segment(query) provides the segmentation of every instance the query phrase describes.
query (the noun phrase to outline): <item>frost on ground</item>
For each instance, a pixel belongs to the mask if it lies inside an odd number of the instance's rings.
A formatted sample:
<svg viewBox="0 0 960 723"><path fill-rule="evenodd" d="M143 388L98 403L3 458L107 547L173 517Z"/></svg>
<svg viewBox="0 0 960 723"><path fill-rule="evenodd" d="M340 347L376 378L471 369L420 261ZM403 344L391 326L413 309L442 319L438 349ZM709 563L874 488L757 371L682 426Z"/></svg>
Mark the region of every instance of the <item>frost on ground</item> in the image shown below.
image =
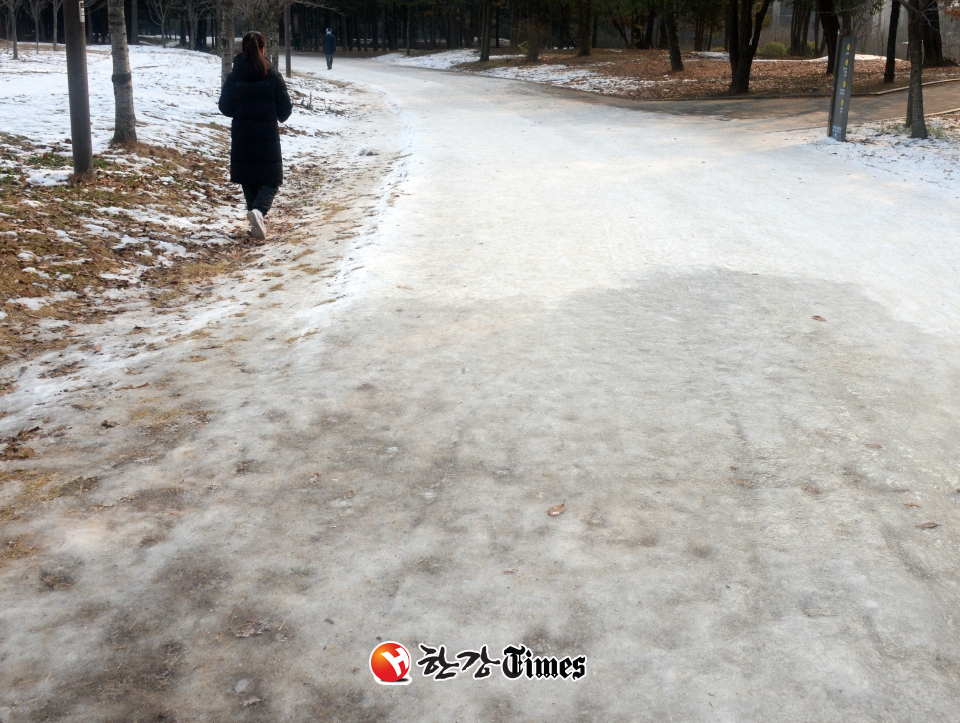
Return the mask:
<svg viewBox="0 0 960 723"><path fill-rule="evenodd" d="M527 81L594 92L624 92L651 82L604 75L587 68L571 68L563 64L535 64L499 67L474 71L484 76ZM407 66L443 70L467 70L466 65L479 61L479 50L460 49L417 56L407 56L401 53L393 53L376 57L377 61ZM523 55L498 55L496 60L521 59Z"/></svg>
<svg viewBox="0 0 960 723"><path fill-rule="evenodd" d="M480 64L478 50L466 49L435 52L410 56L398 52L376 57L377 61L415 67L466 72L495 77L522 80L602 94L639 99L698 98L726 96L730 82L730 68L728 54L717 52L691 52L683 54L684 71L672 72L667 50L607 49L597 48L587 57L578 57L572 49L543 50L538 62L528 63L523 55L511 54L509 49L492 55L488 63ZM823 69L826 58L757 58L751 77L751 92L755 94L794 95L828 95L832 86ZM879 56L858 55L854 91L858 93L890 89L882 83L886 60ZM960 72L956 67L924 70L926 81L956 78ZM904 80L908 67L907 61L897 61L897 72Z"/></svg>
<svg viewBox="0 0 960 723"><path fill-rule="evenodd" d="M846 143L840 143L817 132L805 131L795 132L798 142L806 144L815 151L835 155L845 159L858 161L872 168L881 170L899 182L918 181L931 184L960 196L960 176L957 172L960 161L960 114L954 113L926 119L930 137L924 140L910 138L910 131L901 124L887 121L861 124L848 128Z"/></svg>
<svg viewBox="0 0 960 723"><path fill-rule="evenodd" d="M61 322L98 319L147 294L160 299L149 287L175 288L179 282L206 279L238 263L255 243L248 237L239 187L228 182L229 120L217 111L221 62L212 55L137 45L131 48L139 145L132 149L109 148L113 122L112 66L109 51L94 46L87 50L96 175L90 183L68 186L72 165L64 52L26 50L19 61L0 54L0 73L5 91L0 100L0 250L5 265L0 276L0 343L5 359L31 354L63 340L37 329L38 321L58 316ZM270 225L273 240L293 239L295 224L311 210L320 181L337 177L343 170L333 158L343 154L341 132L357 114L357 98L340 85L300 76L288 81L296 112L281 129L288 176Z"/></svg>

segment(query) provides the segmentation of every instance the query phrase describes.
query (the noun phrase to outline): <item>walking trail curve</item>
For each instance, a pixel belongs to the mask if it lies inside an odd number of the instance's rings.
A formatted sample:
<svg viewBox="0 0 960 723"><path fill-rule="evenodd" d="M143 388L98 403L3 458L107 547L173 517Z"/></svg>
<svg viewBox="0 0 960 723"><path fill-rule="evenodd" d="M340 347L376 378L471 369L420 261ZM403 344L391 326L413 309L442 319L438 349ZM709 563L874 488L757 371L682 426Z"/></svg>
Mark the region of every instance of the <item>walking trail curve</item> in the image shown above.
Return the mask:
<svg viewBox="0 0 960 723"><path fill-rule="evenodd" d="M622 107L632 107L649 112L696 116L710 116L724 120L750 120L771 131L821 127L826 131L830 98L822 97L776 98L757 96L732 99L719 99L676 101L630 101L574 91L596 102L613 104ZM855 95L851 101L849 122L853 124L874 121L903 119L906 111L907 94L904 90L877 95ZM960 110L960 82L949 82L924 87L924 105L926 114L931 115Z"/></svg>
<svg viewBox="0 0 960 723"><path fill-rule="evenodd" d="M35 412L99 430L94 441L62 451L81 474L100 477L84 508L67 495L49 502L32 535L73 584L42 586L31 568L4 587L0 720L144 720L162 711L175 720L342 721L955 721L960 691L958 548L960 537L959 217L954 190L843 160L788 133L764 133L756 121L669 114L525 83L336 60L331 77L366 86L383 102L355 149L390 161L390 171L344 259L336 301L321 304L313 279L282 258L248 293L243 312L215 317L200 300L180 309L202 333L151 353L136 378L145 420L178 419L176 431L115 446L142 412L112 396L88 419L70 407ZM375 685L366 662L379 640L401 642L419 659L420 644L458 651L523 643L540 656L587 655L587 676L577 682L458 678L393 687ZM300 69L327 74L323 59L302 59Z"/></svg>

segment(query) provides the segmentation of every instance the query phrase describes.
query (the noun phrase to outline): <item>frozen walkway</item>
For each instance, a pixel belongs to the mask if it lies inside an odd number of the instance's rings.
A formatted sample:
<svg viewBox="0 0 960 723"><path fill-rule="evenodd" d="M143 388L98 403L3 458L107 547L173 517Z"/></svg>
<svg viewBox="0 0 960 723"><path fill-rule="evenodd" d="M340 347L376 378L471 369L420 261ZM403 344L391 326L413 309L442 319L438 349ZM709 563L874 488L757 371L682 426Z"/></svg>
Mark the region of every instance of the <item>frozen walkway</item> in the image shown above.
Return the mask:
<svg viewBox="0 0 960 723"><path fill-rule="evenodd" d="M587 652L591 678L577 685L416 681L407 691L369 696L412 720L729 720L734 721L951 720L960 691L956 554L960 519L958 346L960 243L956 194L850 163L778 134L752 133L750 124L650 115L527 84L358 63L337 63L334 75L379 87L400 111L408 172L364 257L368 274L346 344L329 353L324 372L356 431L334 433L341 444L372 451L348 466L376 481L377 519L368 530L396 529L397 546L364 539L357 518L336 566L370 563L370 594L353 604L360 631L456 648L524 642L545 653ZM567 513L549 520L546 507L565 500ZM372 449L397 447L382 463Z"/></svg>
<svg viewBox="0 0 960 723"><path fill-rule="evenodd" d="M272 248L248 271L209 282L209 295L103 324L103 346L88 352L83 392L54 377L28 378L5 399L15 419L49 419L59 433L37 455L70 484L22 513L20 544L40 551L8 563L0 590L0 719L5 723L40 720L416 721L953 722L959 697L960 348L960 214L955 183L906 178L815 147L795 134L759 132L758 122L648 113L517 82L337 60L331 77L372 87L371 112L345 111L353 159L394 168L381 193L364 185L361 170L339 170L363 223L322 223L306 245ZM416 674L408 687L377 686L366 665L379 640L458 651L523 644L540 656L587 656L587 676L577 682L458 678L441 683ZM326 74L322 59L301 59L300 68Z"/></svg>

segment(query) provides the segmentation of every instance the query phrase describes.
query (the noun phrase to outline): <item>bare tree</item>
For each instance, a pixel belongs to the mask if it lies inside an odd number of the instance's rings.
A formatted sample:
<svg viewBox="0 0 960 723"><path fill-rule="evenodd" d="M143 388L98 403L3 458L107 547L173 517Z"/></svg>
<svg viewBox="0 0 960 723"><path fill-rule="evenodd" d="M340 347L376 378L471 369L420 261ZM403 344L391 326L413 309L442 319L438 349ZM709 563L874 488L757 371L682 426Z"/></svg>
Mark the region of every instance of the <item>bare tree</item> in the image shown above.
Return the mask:
<svg viewBox="0 0 960 723"><path fill-rule="evenodd" d="M491 12L493 0L482 0L481 11L480 34L479 42L480 46L480 62L488 62L490 53Z"/></svg>
<svg viewBox="0 0 960 723"><path fill-rule="evenodd" d="M127 33L124 9L124 0L108 0L108 18L112 50L113 64L112 82L114 87L115 107L115 121L113 143L124 145L133 144L137 142L132 80L127 41Z"/></svg>
<svg viewBox="0 0 960 723"><path fill-rule="evenodd" d="M906 125L911 127L911 138L926 139L928 134L924 117L922 76L923 62L922 29L921 25L933 0L898 0L907 13L908 31L908 57L910 64L910 72L906 121Z"/></svg>
<svg viewBox="0 0 960 723"><path fill-rule="evenodd" d="M54 52L58 50L58 18L64 0L50 0L50 4L52 5L53 25L52 32L52 44Z"/></svg>
<svg viewBox="0 0 960 723"><path fill-rule="evenodd" d="M13 55L14 60L19 60L17 28L16 17L19 10L22 5L22 0L2 0L4 6L8 11L10 18L10 24Z"/></svg>
<svg viewBox="0 0 960 723"><path fill-rule="evenodd" d="M45 0L27 0L27 10L34 22L35 36L35 48L36 52L39 52L39 33L41 16L46 4Z"/></svg>
<svg viewBox="0 0 960 723"><path fill-rule="evenodd" d="M168 18L176 9L176 0L147 0L149 13L154 22L160 25L161 31L161 44L166 48L166 40L167 36L166 31Z"/></svg>
<svg viewBox="0 0 960 723"><path fill-rule="evenodd" d="M231 69L234 53L236 26L235 7L234 0L220 0L219 45L219 52L221 59L221 86L225 81Z"/></svg>
<svg viewBox="0 0 960 723"><path fill-rule="evenodd" d="M731 67L731 83L729 91L731 95L746 94L749 90L749 84L752 64L758 45L763 22L772 0L761 0L759 8L754 14L754 0L728 0L726 19L728 44Z"/></svg>

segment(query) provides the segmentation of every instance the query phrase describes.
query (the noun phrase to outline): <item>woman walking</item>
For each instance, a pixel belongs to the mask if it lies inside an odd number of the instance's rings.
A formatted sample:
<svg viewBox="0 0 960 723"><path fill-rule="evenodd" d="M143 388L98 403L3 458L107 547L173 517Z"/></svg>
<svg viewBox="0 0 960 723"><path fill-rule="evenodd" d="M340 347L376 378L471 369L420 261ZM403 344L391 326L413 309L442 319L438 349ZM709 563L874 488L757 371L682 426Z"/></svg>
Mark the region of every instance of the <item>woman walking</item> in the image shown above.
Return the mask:
<svg viewBox="0 0 960 723"><path fill-rule="evenodd" d="M232 118L230 180L241 185L245 198L252 235L258 239L266 239L264 219L284 178L278 122L285 122L292 113L292 105L282 76L270 66L264 55L265 42L263 34L253 31L243 37L240 54L235 57L232 70L223 85L218 107L224 115Z"/></svg>

